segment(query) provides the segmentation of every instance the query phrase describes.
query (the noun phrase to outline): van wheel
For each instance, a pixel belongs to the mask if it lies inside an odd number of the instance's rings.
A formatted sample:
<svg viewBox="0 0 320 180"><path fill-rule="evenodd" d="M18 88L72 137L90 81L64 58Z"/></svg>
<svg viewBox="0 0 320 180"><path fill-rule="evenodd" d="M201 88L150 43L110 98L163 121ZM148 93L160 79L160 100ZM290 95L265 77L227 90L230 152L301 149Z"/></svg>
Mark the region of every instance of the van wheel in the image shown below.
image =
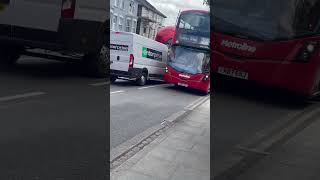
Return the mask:
<svg viewBox="0 0 320 180"><path fill-rule="evenodd" d="M111 83L113 83L117 80L117 76L111 76L110 79Z"/></svg>
<svg viewBox="0 0 320 180"><path fill-rule="evenodd" d="M146 84L147 80L147 75L144 71L139 79L137 79L137 84L140 86L144 86Z"/></svg>
<svg viewBox="0 0 320 180"><path fill-rule="evenodd" d="M21 55L22 50L21 48L13 47L6 47L0 46L0 63L5 65L9 65L10 66L15 64L20 57Z"/></svg>
<svg viewBox="0 0 320 180"><path fill-rule="evenodd" d="M98 53L90 53L86 55L85 54L84 61L85 67L87 68L89 75L99 78L105 78L108 76L109 54L109 50L104 44L101 49Z"/></svg>

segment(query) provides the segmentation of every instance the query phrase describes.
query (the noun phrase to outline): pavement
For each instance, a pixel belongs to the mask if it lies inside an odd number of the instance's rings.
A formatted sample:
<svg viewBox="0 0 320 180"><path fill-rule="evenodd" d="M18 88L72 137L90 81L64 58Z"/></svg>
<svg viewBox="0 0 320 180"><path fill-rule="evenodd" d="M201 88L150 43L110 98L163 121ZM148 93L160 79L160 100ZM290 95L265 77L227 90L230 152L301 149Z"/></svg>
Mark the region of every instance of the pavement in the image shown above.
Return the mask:
<svg viewBox="0 0 320 180"><path fill-rule="evenodd" d="M0 179L21 179L39 180L46 179L80 179L103 179L106 171L104 164L107 130L107 125L109 114L109 109L107 103L109 100L109 89L105 79L99 79L87 77L73 64L64 63L25 56L20 59L17 65L11 68L0 67L0 117L1 121L0 132Z"/></svg>
<svg viewBox="0 0 320 180"><path fill-rule="evenodd" d="M214 155L213 168L218 179L221 174L228 174L231 168L234 168L248 152L243 149L253 149L250 147L244 146L255 140L254 138L261 136L268 137L272 129L280 129L285 123L290 121L294 117L303 114L316 104L311 103L303 103L297 102L286 92L282 92L278 90L245 82L233 79L218 77L220 78L215 79L214 95L214 99L212 102L212 113L214 125L212 130L213 134L213 151ZM238 147L242 144L242 148Z"/></svg>
<svg viewBox="0 0 320 180"><path fill-rule="evenodd" d="M308 126L299 133L280 146L271 151L271 154L266 156L259 161L240 175L233 179L238 180L288 180L315 180L320 179L320 174L319 170L320 164L320 143L319 139L320 135L320 119L318 115L314 122Z"/></svg>
<svg viewBox="0 0 320 180"><path fill-rule="evenodd" d="M147 180L151 179L158 180L193 180L197 179L202 180L206 180L210 179L210 101L208 100L196 108L182 119L174 123L171 127L166 130L162 131L160 135L154 140L144 147L130 158L120 165L111 170L111 180Z"/></svg>

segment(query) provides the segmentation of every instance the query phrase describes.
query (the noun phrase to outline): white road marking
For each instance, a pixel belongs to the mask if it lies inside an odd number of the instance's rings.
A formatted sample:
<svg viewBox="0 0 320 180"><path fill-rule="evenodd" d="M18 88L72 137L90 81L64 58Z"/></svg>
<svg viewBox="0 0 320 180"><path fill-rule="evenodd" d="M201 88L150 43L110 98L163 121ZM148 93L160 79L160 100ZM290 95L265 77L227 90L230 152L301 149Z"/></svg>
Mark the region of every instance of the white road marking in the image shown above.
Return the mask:
<svg viewBox="0 0 320 180"><path fill-rule="evenodd" d="M168 84L164 84L160 85L148 86L147 86L139 88L138 87L139 90L151 88L160 87L164 86L168 86Z"/></svg>
<svg viewBox="0 0 320 180"><path fill-rule="evenodd" d="M38 96L46 94L45 92L32 92L30 93L20 94L9 96L0 97L0 102L15 100L17 99L28 98L36 96Z"/></svg>
<svg viewBox="0 0 320 180"><path fill-rule="evenodd" d="M121 90L119 91L110 92L110 94L125 93L124 92L126 91Z"/></svg>
<svg viewBox="0 0 320 180"><path fill-rule="evenodd" d="M88 84L91 86L97 86L95 87L99 86L103 86L108 85L111 83L109 82L100 82L96 83Z"/></svg>

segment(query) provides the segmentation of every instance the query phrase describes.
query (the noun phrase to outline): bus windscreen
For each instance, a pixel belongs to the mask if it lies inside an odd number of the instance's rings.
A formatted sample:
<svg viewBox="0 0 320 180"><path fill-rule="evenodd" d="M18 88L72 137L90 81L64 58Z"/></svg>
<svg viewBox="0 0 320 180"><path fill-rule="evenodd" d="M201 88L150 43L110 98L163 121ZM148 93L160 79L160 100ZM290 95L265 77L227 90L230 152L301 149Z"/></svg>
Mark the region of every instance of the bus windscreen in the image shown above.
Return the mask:
<svg viewBox="0 0 320 180"><path fill-rule="evenodd" d="M254 1L248 0L216 0L212 9L213 21L213 31L226 34L242 36L249 39L266 41L270 40L287 39L291 39L304 36L319 34L320 4L320 0L258 0Z"/></svg>
<svg viewBox="0 0 320 180"><path fill-rule="evenodd" d="M208 52L208 51L196 49L191 48L182 46L173 46L169 55L168 60L168 65L169 65L174 69L182 73L194 74L205 73L209 73L210 60L210 56Z"/></svg>

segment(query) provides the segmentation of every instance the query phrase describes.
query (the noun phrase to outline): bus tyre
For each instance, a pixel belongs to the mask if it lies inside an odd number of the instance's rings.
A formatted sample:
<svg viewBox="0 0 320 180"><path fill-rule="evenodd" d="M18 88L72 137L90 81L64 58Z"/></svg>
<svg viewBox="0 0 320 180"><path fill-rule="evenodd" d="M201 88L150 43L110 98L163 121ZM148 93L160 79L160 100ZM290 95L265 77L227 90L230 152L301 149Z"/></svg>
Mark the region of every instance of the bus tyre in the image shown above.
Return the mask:
<svg viewBox="0 0 320 180"><path fill-rule="evenodd" d="M117 80L117 76L111 76L110 79L111 83L113 83Z"/></svg>
<svg viewBox="0 0 320 180"><path fill-rule="evenodd" d="M140 78L137 79L137 84L140 86L144 86L146 84L147 80L147 74L144 72L143 72Z"/></svg>
<svg viewBox="0 0 320 180"><path fill-rule="evenodd" d="M206 95L210 94L210 89L209 89L205 91L203 91L200 93L204 96L208 96Z"/></svg>
<svg viewBox="0 0 320 180"><path fill-rule="evenodd" d="M0 62L1 64L11 66L15 64L20 57L21 56L21 52L22 50L18 48L14 47L8 47L0 46Z"/></svg>
<svg viewBox="0 0 320 180"><path fill-rule="evenodd" d="M107 77L108 73L109 52L108 48L104 45L103 45L99 52L95 53L90 53L86 55L85 54L84 61L85 67L86 67L90 76L93 76L99 78L103 78Z"/></svg>

